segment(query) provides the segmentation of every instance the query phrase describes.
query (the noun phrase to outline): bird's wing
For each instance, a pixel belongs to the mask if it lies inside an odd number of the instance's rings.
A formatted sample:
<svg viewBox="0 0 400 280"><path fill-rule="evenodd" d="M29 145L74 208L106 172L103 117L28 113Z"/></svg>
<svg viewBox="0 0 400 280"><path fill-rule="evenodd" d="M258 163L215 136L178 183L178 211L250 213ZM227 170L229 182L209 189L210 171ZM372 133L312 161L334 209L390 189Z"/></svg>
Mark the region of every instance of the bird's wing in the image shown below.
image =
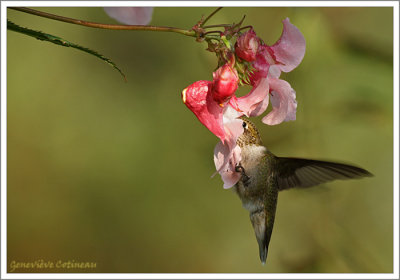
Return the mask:
<svg viewBox="0 0 400 280"><path fill-rule="evenodd" d="M364 169L350 165L338 163L323 161L305 159L295 158L277 158L277 167L278 173L277 175L279 190L283 190L297 187L301 188L305 188L313 186L338 179L353 179L373 176L371 173Z"/></svg>

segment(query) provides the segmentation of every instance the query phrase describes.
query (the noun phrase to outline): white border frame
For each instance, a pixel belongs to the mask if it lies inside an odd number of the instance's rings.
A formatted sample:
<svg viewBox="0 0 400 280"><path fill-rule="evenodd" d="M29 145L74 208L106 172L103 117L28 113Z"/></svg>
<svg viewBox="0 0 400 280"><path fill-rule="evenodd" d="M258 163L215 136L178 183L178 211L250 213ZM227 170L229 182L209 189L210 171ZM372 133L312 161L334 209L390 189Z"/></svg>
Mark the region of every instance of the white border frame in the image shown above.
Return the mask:
<svg viewBox="0 0 400 280"><path fill-rule="evenodd" d="M129 279L133 278L148 279L203 279L207 278L220 279L323 279L399 279L399 273L399 2L395 1L294 1L204 1L197 2L193 1L93 1L1 1L1 8L1 129L1 232L1 258L0 275L1 279ZM7 31L6 27L7 7L13 6L43 7L60 6L87 7L126 6L185 7L216 7L220 6L229 7L258 7L262 6L269 7L281 7L285 6L300 7L393 7L393 49L394 53L393 62L393 81L393 106L394 160L393 219L393 273L351 273L292 274L261 273L253 274L246 273L234 274L227 274L205 273L200 274L188 273L162 273L158 274L150 273L109 273L105 274L93 273L7 273L7 240L6 236L7 216L7 109L7 51L6 47Z"/></svg>

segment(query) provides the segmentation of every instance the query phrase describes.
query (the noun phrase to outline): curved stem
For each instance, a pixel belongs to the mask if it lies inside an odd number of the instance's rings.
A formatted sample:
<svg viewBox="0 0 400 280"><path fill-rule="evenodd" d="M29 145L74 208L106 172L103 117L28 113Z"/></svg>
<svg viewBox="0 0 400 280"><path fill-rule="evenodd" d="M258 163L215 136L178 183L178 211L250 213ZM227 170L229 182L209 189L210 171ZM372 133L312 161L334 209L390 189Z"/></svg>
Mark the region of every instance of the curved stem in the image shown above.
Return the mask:
<svg viewBox="0 0 400 280"><path fill-rule="evenodd" d="M239 23L234 26L236 26L240 27L244 20L246 16L247 15L244 15Z"/></svg>
<svg viewBox="0 0 400 280"><path fill-rule="evenodd" d="M204 29L210 28L223 27L229 27L232 25L230 24L219 24L217 25L213 25L203 26Z"/></svg>
<svg viewBox="0 0 400 280"><path fill-rule="evenodd" d="M215 30L213 31L209 31L204 33L204 35L211 34L212 33L216 33L220 34L223 32Z"/></svg>
<svg viewBox="0 0 400 280"><path fill-rule="evenodd" d="M250 25L242 27L238 30L240 31L245 29L252 28L252 26Z"/></svg>
<svg viewBox="0 0 400 280"><path fill-rule="evenodd" d="M204 20L200 26L203 27L206 22L219 11L224 7L220 7L218 8L214 11Z"/></svg>
<svg viewBox="0 0 400 280"><path fill-rule="evenodd" d="M191 30L186 30L178 28L170 27L159 26L137 25L126 25L106 24L91 22L70 18L52 14L32 9L24 7L8 7L11 9L31 14L38 16L47 18L68 23L80 25L88 27L104 29L119 30L139 30L148 31L169 32L173 32L192 37L196 37L195 31Z"/></svg>

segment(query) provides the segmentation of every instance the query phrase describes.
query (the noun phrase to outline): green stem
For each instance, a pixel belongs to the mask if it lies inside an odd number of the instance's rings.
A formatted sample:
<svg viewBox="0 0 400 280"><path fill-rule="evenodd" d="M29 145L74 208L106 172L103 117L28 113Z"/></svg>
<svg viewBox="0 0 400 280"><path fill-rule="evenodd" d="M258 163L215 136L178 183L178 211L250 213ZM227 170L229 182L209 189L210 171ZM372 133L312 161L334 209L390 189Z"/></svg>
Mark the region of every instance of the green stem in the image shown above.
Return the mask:
<svg viewBox="0 0 400 280"><path fill-rule="evenodd" d="M215 30L213 31L209 31L204 33L204 35L211 34L212 33L216 33L220 34L223 32Z"/></svg>
<svg viewBox="0 0 400 280"><path fill-rule="evenodd" d="M236 26L240 27L244 20L246 16L247 15L244 15L239 23L234 26Z"/></svg>
<svg viewBox="0 0 400 280"><path fill-rule="evenodd" d="M249 26L241 27L239 30L239 31L250 28L252 28L252 26L251 25L247 25Z"/></svg>
<svg viewBox="0 0 400 280"><path fill-rule="evenodd" d="M200 26L201 27L203 27L206 22L219 11L224 7L220 7L218 8L214 11L204 20Z"/></svg>
<svg viewBox="0 0 400 280"><path fill-rule="evenodd" d="M139 30L146 31L167 32L171 32L180 34L192 37L196 37L195 31L191 30L186 30L178 28L172 27L157 26L139 25L126 25L106 24L91 22L70 18L52 14L32 9L24 7L9 7L9 9L17 10L18 11L23 12L42 17L64 22L74 24L95 28L117 30Z"/></svg>
<svg viewBox="0 0 400 280"><path fill-rule="evenodd" d="M231 24L219 24L217 25L213 25L203 26L204 29L210 28L223 27L229 27L233 25Z"/></svg>

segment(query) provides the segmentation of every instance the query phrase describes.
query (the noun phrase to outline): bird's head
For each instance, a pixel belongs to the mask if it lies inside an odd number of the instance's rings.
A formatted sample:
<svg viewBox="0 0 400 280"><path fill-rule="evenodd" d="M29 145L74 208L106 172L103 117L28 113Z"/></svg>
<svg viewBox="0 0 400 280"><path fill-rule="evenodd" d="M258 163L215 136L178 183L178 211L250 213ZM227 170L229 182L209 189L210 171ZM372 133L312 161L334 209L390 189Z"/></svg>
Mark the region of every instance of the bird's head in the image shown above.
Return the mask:
<svg viewBox="0 0 400 280"><path fill-rule="evenodd" d="M258 146L262 145L262 141L258 130L254 124L246 118L244 117L240 117L243 121L243 126L244 130L243 134L238 137L237 141L237 145L242 148L243 146L250 145L254 145Z"/></svg>

